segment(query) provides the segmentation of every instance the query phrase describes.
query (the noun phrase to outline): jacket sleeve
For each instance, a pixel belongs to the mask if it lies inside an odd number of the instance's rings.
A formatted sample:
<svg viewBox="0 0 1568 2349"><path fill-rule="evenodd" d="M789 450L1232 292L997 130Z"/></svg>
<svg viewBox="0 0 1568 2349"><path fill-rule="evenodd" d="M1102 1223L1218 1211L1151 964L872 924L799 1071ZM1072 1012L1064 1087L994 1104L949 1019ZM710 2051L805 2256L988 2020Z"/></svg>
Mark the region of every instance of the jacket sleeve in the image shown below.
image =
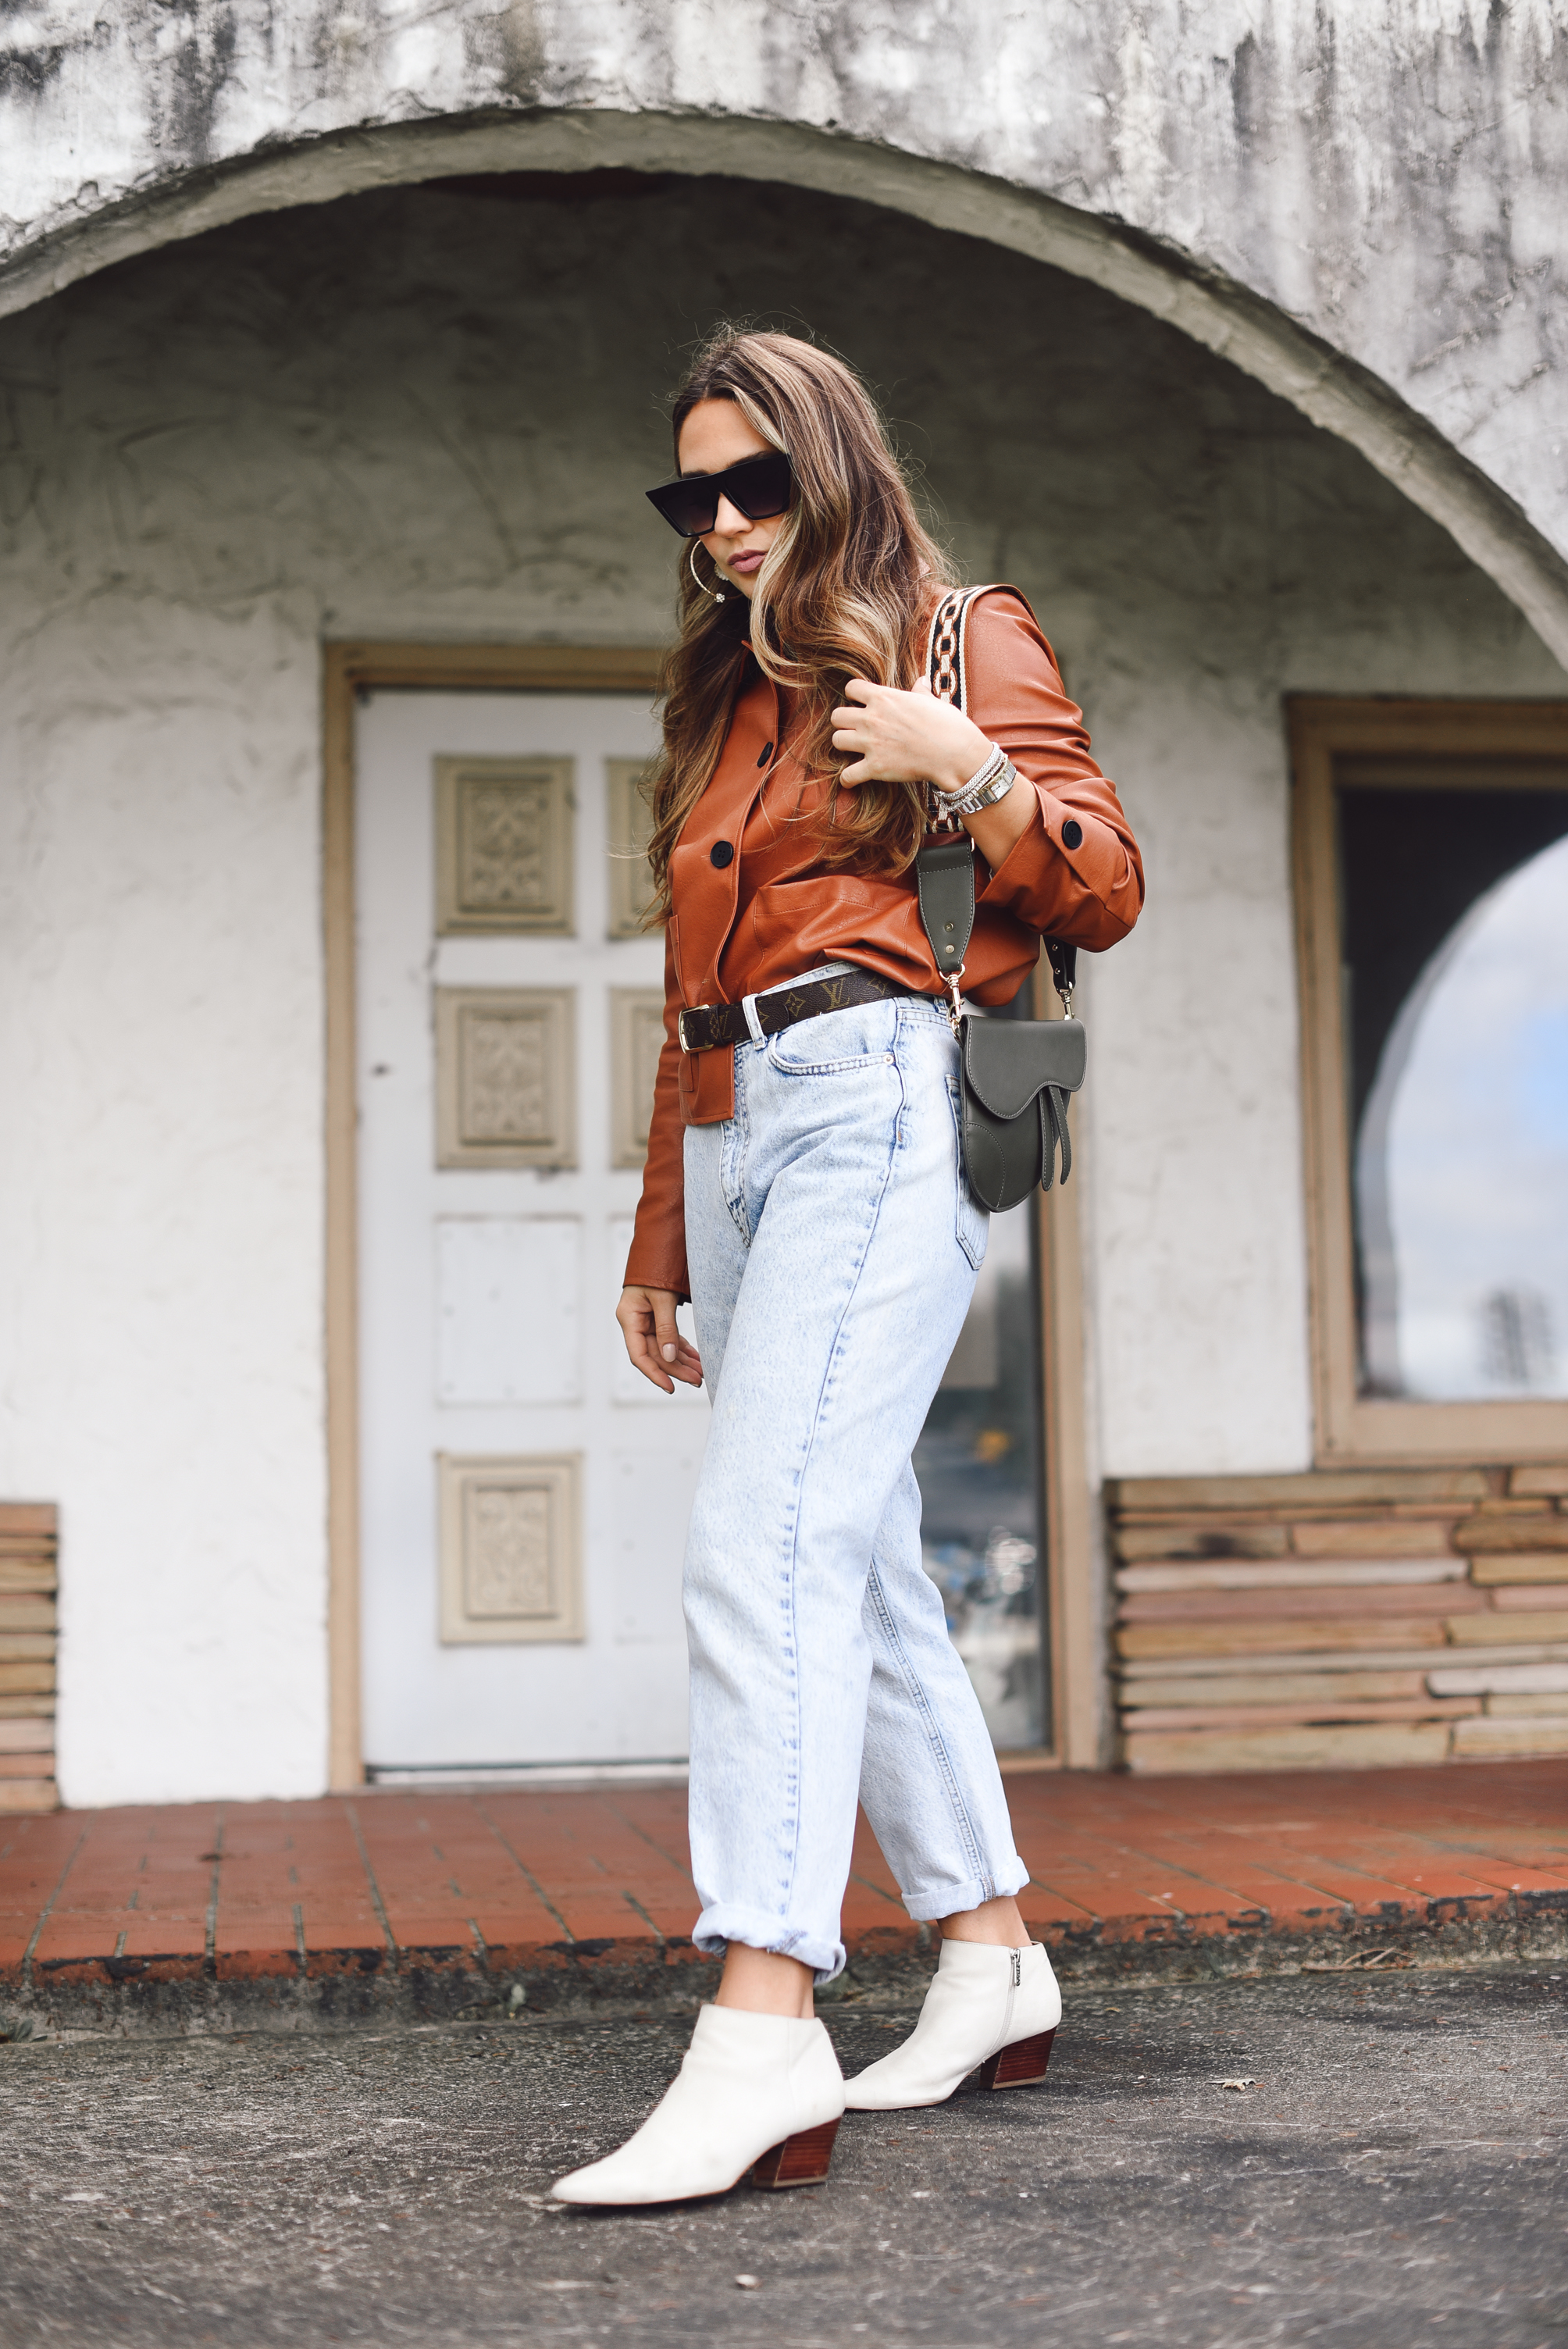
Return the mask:
<svg viewBox="0 0 1568 2349"><path fill-rule="evenodd" d="M1051 650L1025 599L1008 587L984 595L971 610L966 653L967 713L985 735L1005 750L1035 792L1036 804L1027 827L979 895L979 903L1006 910L1036 932L1090 949L1107 948L1130 933L1143 903L1144 885L1140 855L1114 787L1094 762L1080 711L1068 698Z"/></svg>
<svg viewBox="0 0 1568 2349"><path fill-rule="evenodd" d="M671 1289L685 1299L690 1293L686 1259L684 1201L684 1125L678 1096L679 1046L676 1029L681 1003L673 950L666 926L665 1040L659 1055L643 1188L623 1283Z"/></svg>

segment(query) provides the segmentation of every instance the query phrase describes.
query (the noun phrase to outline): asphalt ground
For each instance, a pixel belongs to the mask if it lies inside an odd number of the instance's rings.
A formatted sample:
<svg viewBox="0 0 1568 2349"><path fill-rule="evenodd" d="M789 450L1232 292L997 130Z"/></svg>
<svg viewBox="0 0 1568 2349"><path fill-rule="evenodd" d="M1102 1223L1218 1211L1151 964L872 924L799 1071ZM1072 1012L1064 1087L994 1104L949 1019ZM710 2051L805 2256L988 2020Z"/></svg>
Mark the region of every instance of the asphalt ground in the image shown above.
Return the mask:
<svg viewBox="0 0 1568 2349"><path fill-rule="evenodd" d="M1568 2339L1568 1967L1284 1977L1071 1994L1046 2086L995 2095L970 2087L932 2112L847 2116L826 2186L623 2213L567 2212L546 2199L552 2178L620 2141L673 2075L690 2023L666 2016L441 2025L386 2034L30 2043L0 2047L0 2340L7 2348L352 2344L467 2349L572 2340L789 2349L873 2341L882 2349L1166 2344L1208 2349L1322 2343L1328 2349L1560 2349ZM827 2011L846 2071L882 2053L913 2015L866 2001Z"/></svg>

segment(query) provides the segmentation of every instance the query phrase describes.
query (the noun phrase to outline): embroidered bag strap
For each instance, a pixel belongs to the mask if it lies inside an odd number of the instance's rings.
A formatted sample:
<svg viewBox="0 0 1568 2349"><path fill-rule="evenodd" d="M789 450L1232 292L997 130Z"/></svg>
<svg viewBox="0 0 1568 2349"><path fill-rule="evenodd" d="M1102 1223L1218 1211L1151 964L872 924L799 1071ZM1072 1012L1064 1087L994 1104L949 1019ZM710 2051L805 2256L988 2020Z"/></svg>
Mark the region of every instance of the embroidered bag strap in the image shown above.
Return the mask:
<svg viewBox="0 0 1568 2349"><path fill-rule="evenodd" d="M970 614L977 599L990 590L987 585L947 591L934 612L928 637L926 673L933 693L965 712L967 709L966 637ZM973 865L959 854L941 860L946 883L937 935L926 916L926 888L923 873L920 886L922 916L940 973L960 971L974 921ZM1064 1016L1071 1017L1076 978L1077 947L1047 937L1043 942ZM961 893L966 874L969 899L967 921L946 902L947 895ZM929 786L928 831L937 831L938 794ZM965 838L961 826L952 826L958 839ZM956 955L948 950L962 934ZM926 850L934 866L938 861Z"/></svg>

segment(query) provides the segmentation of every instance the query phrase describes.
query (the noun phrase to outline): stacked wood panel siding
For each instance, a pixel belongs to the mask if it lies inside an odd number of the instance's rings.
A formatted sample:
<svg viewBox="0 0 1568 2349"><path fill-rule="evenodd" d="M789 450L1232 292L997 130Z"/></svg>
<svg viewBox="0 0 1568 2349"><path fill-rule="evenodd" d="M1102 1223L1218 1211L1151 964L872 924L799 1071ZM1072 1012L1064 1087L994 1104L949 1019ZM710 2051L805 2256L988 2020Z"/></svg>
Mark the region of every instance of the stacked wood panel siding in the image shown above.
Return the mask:
<svg viewBox="0 0 1568 2349"><path fill-rule="evenodd" d="M58 1806L55 1750L57 1548L57 1510L52 1505L0 1503L0 1813L50 1811Z"/></svg>
<svg viewBox="0 0 1568 2349"><path fill-rule="evenodd" d="M1284 1476L1116 1480L1106 1487L1116 1596L1114 1642L1122 1758L1134 1772L1209 1772L1344 1766L1568 1754L1568 1463L1506 1467L1331 1471Z"/></svg>

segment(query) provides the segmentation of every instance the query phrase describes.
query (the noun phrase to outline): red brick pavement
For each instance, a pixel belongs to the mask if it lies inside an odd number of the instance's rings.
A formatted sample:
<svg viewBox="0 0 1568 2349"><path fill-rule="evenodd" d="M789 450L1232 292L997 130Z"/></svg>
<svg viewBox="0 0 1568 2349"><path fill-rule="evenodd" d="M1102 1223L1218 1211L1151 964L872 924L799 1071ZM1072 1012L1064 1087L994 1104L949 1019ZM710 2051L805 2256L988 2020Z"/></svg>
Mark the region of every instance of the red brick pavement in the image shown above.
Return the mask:
<svg viewBox="0 0 1568 2349"><path fill-rule="evenodd" d="M581 1961L644 1962L685 1952L695 1915L681 1790L619 1787L613 1790L368 1791L354 1799L124 1808L0 1818L0 1985L329 1976L418 1966L505 1971ZM1167 1778L1040 1774L1007 1781L1019 1846L1033 1875L1021 1904L1032 1930L1053 1945L1157 1943L1199 1936L1297 1937L1362 1925L1380 1930L1568 1911L1568 1763L1539 1761L1363 1773ZM883 1858L862 1821L843 1912L851 1952L895 1953L915 1940Z"/></svg>

